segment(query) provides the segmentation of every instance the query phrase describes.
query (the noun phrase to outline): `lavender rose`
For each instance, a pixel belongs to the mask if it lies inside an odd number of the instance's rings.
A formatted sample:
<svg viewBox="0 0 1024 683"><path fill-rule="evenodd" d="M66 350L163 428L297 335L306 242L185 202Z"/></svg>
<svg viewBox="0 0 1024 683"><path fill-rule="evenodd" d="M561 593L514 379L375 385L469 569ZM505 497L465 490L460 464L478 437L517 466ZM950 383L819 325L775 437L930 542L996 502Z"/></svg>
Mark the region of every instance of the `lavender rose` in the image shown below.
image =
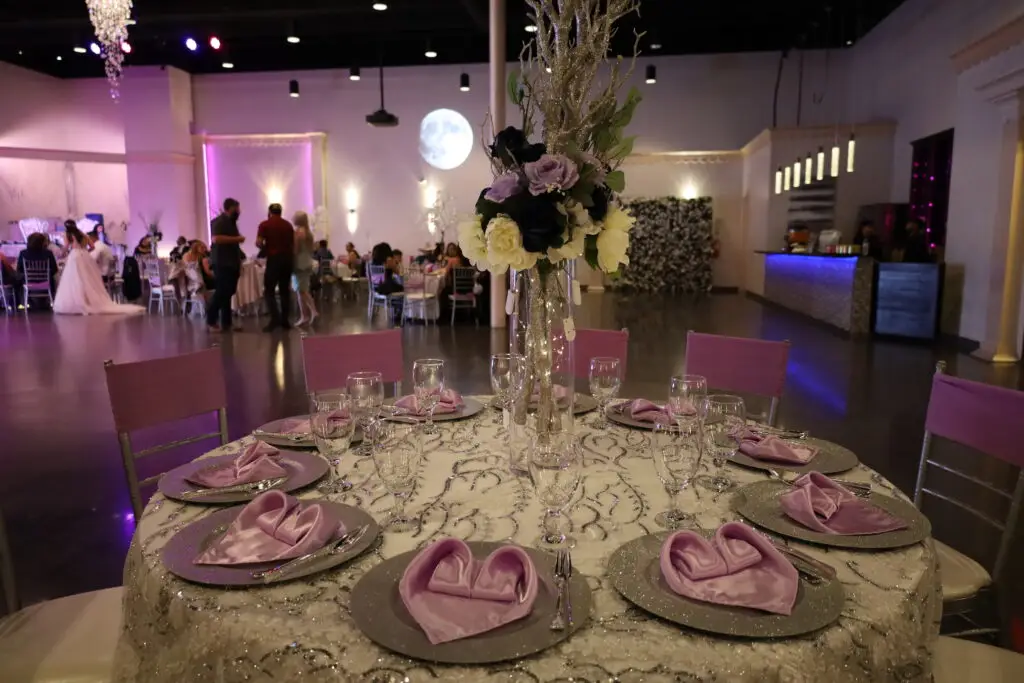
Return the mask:
<svg viewBox="0 0 1024 683"><path fill-rule="evenodd" d="M579 173L576 165L573 161L562 155L551 155L545 154L538 161L525 164L523 168L531 193L536 196L557 190L568 190L579 181Z"/></svg>
<svg viewBox="0 0 1024 683"><path fill-rule="evenodd" d="M519 175L515 173L506 173L497 177L486 192L484 196L487 200L497 203L501 203L510 197L519 193L522 188Z"/></svg>

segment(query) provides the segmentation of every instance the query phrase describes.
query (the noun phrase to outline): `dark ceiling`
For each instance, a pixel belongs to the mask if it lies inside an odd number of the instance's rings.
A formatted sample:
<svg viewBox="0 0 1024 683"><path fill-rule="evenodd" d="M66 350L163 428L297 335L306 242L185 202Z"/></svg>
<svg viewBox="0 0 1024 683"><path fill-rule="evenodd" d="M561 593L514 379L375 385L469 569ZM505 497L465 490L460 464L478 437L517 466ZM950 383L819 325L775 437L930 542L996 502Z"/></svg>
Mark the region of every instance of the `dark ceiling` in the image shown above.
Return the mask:
<svg viewBox="0 0 1024 683"><path fill-rule="evenodd" d="M194 73L223 71L222 63L229 60L237 70L252 71L374 66L382 56L386 65L487 62L488 55L488 0L386 0L387 11L374 11L373 0L137 0L133 16L138 24L130 28L131 52L125 64L173 65ZM890 13L903 0L641 0L640 15L623 22L615 50L628 53L634 30L647 32L641 44L643 54L685 54L750 51L771 51L802 46L808 48L841 47L852 43ZM62 77L103 76L102 62L96 55L73 53L74 46L87 46L93 36L84 0L40 0L14 3L0 17L0 59ZM508 58L516 61L524 40L528 40L526 6L521 0L507 0ZM220 52L212 51L207 42L212 34L224 41ZM199 51L189 52L183 42L191 36L199 43ZM285 42L290 32L302 38L298 45ZM424 56L428 47L439 54L433 61Z"/></svg>

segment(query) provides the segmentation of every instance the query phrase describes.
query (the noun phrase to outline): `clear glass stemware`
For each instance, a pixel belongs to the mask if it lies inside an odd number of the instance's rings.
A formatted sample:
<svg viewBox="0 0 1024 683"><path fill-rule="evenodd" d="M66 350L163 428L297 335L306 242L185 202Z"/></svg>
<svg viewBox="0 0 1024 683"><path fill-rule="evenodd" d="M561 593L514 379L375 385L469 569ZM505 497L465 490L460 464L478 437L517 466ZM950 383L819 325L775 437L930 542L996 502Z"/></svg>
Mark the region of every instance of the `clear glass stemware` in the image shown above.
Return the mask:
<svg viewBox="0 0 1024 683"><path fill-rule="evenodd" d="M589 380L591 395L598 401L598 413L595 419L595 427L602 429L607 428L608 424L606 413L607 406L618 394L621 384L621 366L619 358L605 357L597 357L590 359Z"/></svg>
<svg viewBox="0 0 1024 683"><path fill-rule="evenodd" d="M705 426L707 442L712 455L712 461L716 469L716 474L707 478L702 478L701 483L712 490L721 492L733 487L733 482L724 473L723 469L726 463L736 452L738 445L735 435L745 424L745 401L739 396L723 394L708 395L705 405L706 409Z"/></svg>
<svg viewBox="0 0 1024 683"><path fill-rule="evenodd" d="M350 398L350 411L353 419L362 431L363 441L356 452L360 455L371 455L371 448L367 434L369 426L379 415L384 399L384 387L381 372L356 372L348 375L346 385L348 394Z"/></svg>
<svg viewBox="0 0 1024 683"><path fill-rule="evenodd" d="M418 420L398 417L375 421L371 429L372 455L377 473L386 489L394 497L394 506L381 525L394 532L407 532L416 529L418 525L417 517L406 514L406 505L414 494L422 458L422 441L423 427Z"/></svg>
<svg viewBox="0 0 1024 683"><path fill-rule="evenodd" d="M343 455L350 447L355 425L351 413L351 405L348 395L342 392L316 392L310 395L310 426L314 442L320 455L328 461L330 467L328 477L318 488L319 492L326 494L335 494L347 492L353 487L352 483L338 476L337 470Z"/></svg>
<svg viewBox="0 0 1024 683"><path fill-rule="evenodd" d="M522 390L525 377L525 359L521 355L505 353L491 355L490 370L490 377L492 390L497 398L501 410L494 419L494 424L503 424L505 412L512 410L512 404Z"/></svg>
<svg viewBox="0 0 1024 683"><path fill-rule="evenodd" d="M531 446L528 465L530 477L539 499L546 511L541 525L542 534L537 543L545 548L575 548L575 539L562 531L562 512L570 502L581 480L582 454L579 443L574 435L566 433L547 434L543 444L536 437Z"/></svg>
<svg viewBox="0 0 1024 683"><path fill-rule="evenodd" d="M651 437L651 453L657 474L669 496L671 508L656 515L655 522L663 528L676 529L693 525L694 515L681 509L679 500L683 492L689 488L695 476L701 458L703 435L700 420L695 420L685 426L657 423Z"/></svg>
<svg viewBox="0 0 1024 683"><path fill-rule="evenodd" d="M423 433L430 434L438 433L433 421L434 411L440 400L445 387L445 376L444 361L439 359L420 359L413 362L413 377L414 391L418 406L427 410L427 421Z"/></svg>
<svg viewBox="0 0 1024 683"><path fill-rule="evenodd" d="M707 380L704 376L684 374L672 376L669 389L668 411L673 420L680 426L687 426L691 423L702 419L707 395Z"/></svg>

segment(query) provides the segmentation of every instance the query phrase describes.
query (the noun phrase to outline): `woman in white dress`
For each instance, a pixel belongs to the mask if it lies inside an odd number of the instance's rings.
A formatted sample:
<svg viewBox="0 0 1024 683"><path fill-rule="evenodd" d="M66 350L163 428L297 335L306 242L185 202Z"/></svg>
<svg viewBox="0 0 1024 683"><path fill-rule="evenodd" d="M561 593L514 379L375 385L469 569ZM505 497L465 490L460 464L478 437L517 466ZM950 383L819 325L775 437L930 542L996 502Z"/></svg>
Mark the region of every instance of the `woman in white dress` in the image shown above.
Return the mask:
<svg viewBox="0 0 1024 683"><path fill-rule="evenodd" d="M100 270L96 262L89 254L90 238L80 231L74 222L70 220L65 223L66 233L66 242L69 247L67 260L61 275L53 305L54 312L59 314L76 315L111 314L138 314L146 310L141 306L126 304L119 304L112 301L104 285Z"/></svg>

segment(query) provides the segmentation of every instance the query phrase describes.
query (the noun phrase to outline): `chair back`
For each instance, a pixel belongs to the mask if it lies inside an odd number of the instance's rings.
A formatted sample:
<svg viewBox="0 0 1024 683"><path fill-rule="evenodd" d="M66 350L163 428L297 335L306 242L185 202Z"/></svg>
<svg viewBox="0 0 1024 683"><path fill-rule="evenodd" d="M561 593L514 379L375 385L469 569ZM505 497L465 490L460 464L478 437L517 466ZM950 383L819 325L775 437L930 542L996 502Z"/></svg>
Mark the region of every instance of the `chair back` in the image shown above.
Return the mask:
<svg viewBox="0 0 1024 683"><path fill-rule="evenodd" d="M139 488L157 480L160 474L139 482L133 461L144 456L219 436L221 445L228 443L226 408L226 393L220 349L214 347L199 352L166 358L119 364L109 360L104 363L108 391L113 419L119 439L136 520L140 519L143 507ZM212 412L217 412L219 430L151 447L137 452L132 449L131 432ZM183 378L188 378L189 391L179 389Z"/></svg>
<svg viewBox="0 0 1024 683"><path fill-rule="evenodd" d="M380 265L371 265L373 264L367 266L367 278L370 296L377 296L376 286L384 282L386 274L386 266Z"/></svg>
<svg viewBox="0 0 1024 683"><path fill-rule="evenodd" d="M44 283L49 284L50 280L50 263L49 259L30 259L26 258L23 262L26 285Z"/></svg>
<svg viewBox="0 0 1024 683"><path fill-rule="evenodd" d="M585 379L589 378L590 359L597 357L619 358L622 381L625 381L628 352L629 333L627 329L617 330L606 330L582 328L576 330L576 336L574 341L575 377Z"/></svg>
<svg viewBox="0 0 1024 683"><path fill-rule="evenodd" d="M779 401L784 390L789 348L789 341L771 341L700 333L689 331L687 337L687 343L685 355L685 373L704 376L707 380L708 389L744 393L771 398L768 420L769 424L774 424Z"/></svg>
<svg viewBox="0 0 1024 683"><path fill-rule="evenodd" d="M475 284L476 272L476 268L461 267L457 267L452 270L453 284L453 293L457 295L473 294Z"/></svg>
<svg viewBox="0 0 1024 683"><path fill-rule="evenodd" d="M143 277L148 280L151 286L158 288L162 287L164 283L163 271L159 260L151 257L142 259Z"/></svg>
<svg viewBox="0 0 1024 683"><path fill-rule="evenodd" d="M318 274L320 277L329 276L334 276L334 272L332 268L332 263L331 259L321 259L318 263Z"/></svg>
<svg viewBox="0 0 1024 683"><path fill-rule="evenodd" d="M998 530L1001 536L992 575L995 583L1006 563L1024 497L1024 421L1024 392L967 380L944 374L945 362L939 362L936 368L925 425L925 431L914 497L915 505L920 506L925 495L936 497L969 513ZM944 438L1018 468L1016 483L1010 492L990 484L947 463L939 463L931 458L931 444L933 437ZM929 467L934 467L981 487L992 494L1009 502L1006 518L998 519L957 497L955 493L936 490L927 486L926 480Z"/></svg>
<svg viewBox="0 0 1024 683"><path fill-rule="evenodd" d="M0 509L0 590L4 600L4 610L0 612L0 616L16 612L19 608L19 604L14 572L13 558L3 516Z"/></svg>
<svg viewBox="0 0 1024 683"><path fill-rule="evenodd" d="M357 334L323 336L306 336L302 337L303 364L307 393L345 388L348 375L354 372L367 371L381 372L383 382L394 382L396 396L400 396L404 362L401 329L396 328L391 330Z"/></svg>

